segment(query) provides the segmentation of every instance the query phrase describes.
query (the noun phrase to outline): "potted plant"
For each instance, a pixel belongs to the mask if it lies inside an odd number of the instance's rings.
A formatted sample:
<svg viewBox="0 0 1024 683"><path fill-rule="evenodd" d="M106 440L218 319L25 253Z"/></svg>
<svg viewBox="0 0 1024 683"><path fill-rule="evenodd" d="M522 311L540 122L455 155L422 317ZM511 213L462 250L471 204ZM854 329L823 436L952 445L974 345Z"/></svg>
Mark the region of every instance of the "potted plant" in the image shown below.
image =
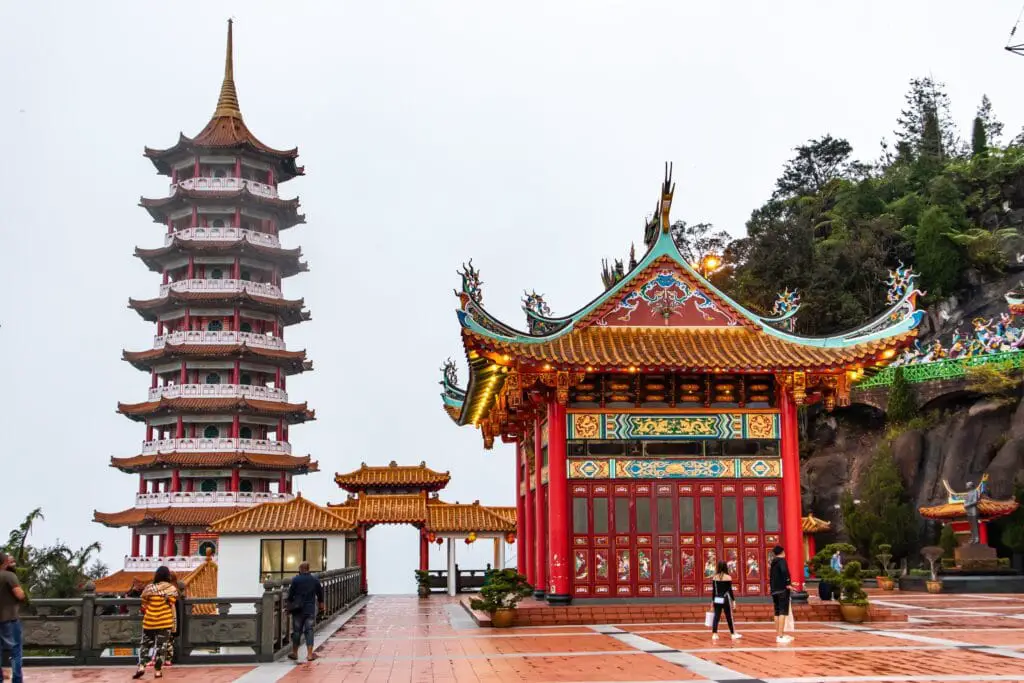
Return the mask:
<svg viewBox="0 0 1024 683"><path fill-rule="evenodd" d="M930 573L930 577L926 582L926 588L929 593L941 593L943 586L942 582L938 575L939 564L945 552L944 548L937 546L927 546L921 549L921 555L929 563Z"/></svg>
<svg viewBox="0 0 1024 683"><path fill-rule="evenodd" d="M417 584L417 593L420 598L428 598L431 592L430 581L430 575L428 571L422 570L415 570L415 576Z"/></svg>
<svg viewBox="0 0 1024 683"><path fill-rule="evenodd" d="M881 571L876 578L879 588L886 591L892 591L895 587L895 582L892 576L893 572L891 546L890 544L879 544L876 557L880 565Z"/></svg>
<svg viewBox="0 0 1024 683"><path fill-rule="evenodd" d="M841 556L850 557L856 553L856 547L846 543L833 543L825 546L810 559L809 564L812 573L819 578L819 598L824 601L835 599L839 592L840 573L832 568L832 559L837 551Z"/></svg>
<svg viewBox="0 0 1024 683"><path fill-rule="evenodd" d="M469 602L472 609L486 612L491 615L492 626L498 628L508 628L514 623L517 605L522 599L531 595L534 590L524 576L513 569L492 570L489 582L480 590L480 598L474 598Z"/></svg>
<svg viewBox="0 0 1024 683"><path fill-rule="evenodd" d="M868 604L868 597L862 586L861 577L861 564L856 561L852 561L845 565L838 579L840 596L839 601L839 608L844 621L856 624L862 623L867 618Z"/></svg>

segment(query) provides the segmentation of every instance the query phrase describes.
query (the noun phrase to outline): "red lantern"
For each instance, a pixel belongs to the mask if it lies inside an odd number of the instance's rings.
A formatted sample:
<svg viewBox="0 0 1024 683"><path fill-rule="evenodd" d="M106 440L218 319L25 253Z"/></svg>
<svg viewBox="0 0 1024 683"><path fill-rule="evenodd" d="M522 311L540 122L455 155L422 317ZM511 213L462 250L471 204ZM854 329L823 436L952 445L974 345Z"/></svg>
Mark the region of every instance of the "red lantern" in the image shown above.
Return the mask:
<svg viewBox="0 0 1024 683"><path fill-rule="evenodd" d="M505 536L505 542L508 544L514 544L516 541L516 532L508 532Z"/></svg>
<svg viewBox="0 0 1024 683"><path fill-rule="evenodd" d="M442 538L438 538L437 537L436 542L439 546L443 544L443 540Z"/></svg>
<svg viewBox="0 0 1024 683"><path fill-rule="evenodd" d="M474 532L470 532L465 540L466 544L472 544L477 538L477 534Z"/></svg>
<svg viewBox="0 0 1024 683"><path fill-rule="evenodd" d="M426 536L428 543L433 543L436 539L436 534L432 532L428 532Z"/></svg>

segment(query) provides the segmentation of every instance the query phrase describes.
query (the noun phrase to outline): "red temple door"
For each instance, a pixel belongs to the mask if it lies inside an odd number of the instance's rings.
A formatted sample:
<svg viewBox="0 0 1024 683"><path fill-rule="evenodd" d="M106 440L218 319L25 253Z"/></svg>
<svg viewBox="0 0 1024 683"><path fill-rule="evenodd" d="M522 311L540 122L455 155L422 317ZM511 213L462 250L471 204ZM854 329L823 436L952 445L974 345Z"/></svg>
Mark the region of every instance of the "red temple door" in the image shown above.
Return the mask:
<svg viewBox="0 0 1024 683"><path fill-rule="evenodd" d="M679 595L679 585L677 567L677 525L678 518L674 492L675 485L669 482L655 484L654 508L655 512L655 523L653 569L656 595L660 597L673 597Z"/></svg>

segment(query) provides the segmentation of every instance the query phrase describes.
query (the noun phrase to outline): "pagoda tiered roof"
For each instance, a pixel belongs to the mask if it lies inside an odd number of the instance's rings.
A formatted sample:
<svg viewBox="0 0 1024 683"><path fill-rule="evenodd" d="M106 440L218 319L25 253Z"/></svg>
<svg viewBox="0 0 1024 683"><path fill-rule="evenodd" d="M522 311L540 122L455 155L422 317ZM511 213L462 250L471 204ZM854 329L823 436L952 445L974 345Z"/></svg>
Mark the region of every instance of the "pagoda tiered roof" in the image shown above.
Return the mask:
<svg viewBox="0 0 1024 683"><path fill-rule="evenodd" d="M775 326L792 316L763 317L743 307L705 278L683 257L671 236L669 214L674 188L667 173L655 217L647 224L647 253L619 278L610 278L607 290L571 315L553 318L541 296L528 295L526 303L529 331L522 331L496 318L483 307L481 275L471 265L464 267L457 315L469 367L469 381L464 388L457 385L453 363L445 366L442 397L446 412L459 424L484 425L485 446L489 447L495 436L516 433L516 412L532 409L524 393L542 385L554 389L559 402L566 403L569 391L592 373L770 373L792 388L797 402L804 402L805 392L826 394L843 404L849 396L849 376L864 368L885 365L916 336L923 312L916 309L917 290L909 279L888 310L858 329L826 337L804 337Z"/></svg>
<svg viewBox="0 0 1024 683"><path fill-rule="evenodd" d="M200 151L246 151L274 165L278 181L282 182L303 173L303 168L296 165L297 149L280 150L269 147L257 139L244 123L238 102L237 93L233 77L233 45L232 24L229 19L224 78L214 115L201 132L192 139L180 133L178 142L172 147L165 149L146 148L144 153L154 164L161 174L170 175L173 161Z"/></svg>
<svg viewBox="0 0 1024 683"><path fill-rule="evenodd" d="M211 525L211 531L219 533L320 533L353 531L356 527L354 510L346 508L330 509L322 507L304 498L300 495L286 502L270 502L255 506L219 519Z"/></svg>
<svg viewBox="0 0 1024 683"><path fill-rule="evenodd" d="M967 519L967 515L963 501L954 501L931 506L920 507L919 512L923 518L945 521L950 521ZM979 500L977 506L979 517L986 520L1004 516L1014 513L1020 505L1015 499L999 500L993 499L983 495Z"/></svg>
<svg viewBox="0 0 1024 683"><path fill-rule="evenodd" d="M171 215L192 207L196 202L208 203L222 200L234 206L240 205L274 213L278 220L278 229L282 230L305 222L305 216L298 212L300 203L298 198L286 199L265 196L257 193L251 192L247 186L234 190L211 191L207 190L192 190L176 185L169 196L158 198L140 198L140 206L146 209L156 223L165 223Z"/></svg>
<svg viewBox="0 0 1024 683"><path fill-rule="evenodd" d="M212 468L243 467L259 470L282 470L294 473L306 473L319 471L318 463L309 456L294 456L282 454L265 454L238 452L174 452L168 453L146 454L123 458L111 457L110 466L129 473L165 468Z"/></svg>
<svg viewBox="0 0 1024 683"><path fill-rule="evenodd" d="M210 398L198 397L170 398L162 397L158 400L132 404L118 403L118 412L138 421L164 414L200 414L235 413L276 417L286 419L292 424L315 420L315 411L308 409L307 403L291 403L242 398Z"/></svg>
<svg viewBox="0 0 1024 683"><path fill-rule="evenodd" d="M437 472L427 467L425 461L416 466L399 466L395 460L386 466L369 466L364 462L357 471L335 474L335 482L342 489L353 492L363 491L369 488L414 488L435 491L445 487L450 482L450 474L446 472Z"/></svg>
<svg viewBox="0 0 1024 683"><path fill-rule="evenodd" d="M209 240L187 239L174 235L166 246L151 249L135 248L135 256L141 259L151 271L162 273L168 263L187 255L236 254L255 257L275 264L280 268L282 278L308 271L308 264L301 260L301 248L293 248L289 249L254 243L243 236L233 240Z"/></svg>
<svg viewBox="0 0 1024 683"><path fill-rule="evenodd" d="M225 306L240 306L253 310L276 314L281 318L283 324L288 325L311 320L310 312L304 309L304 299L289 300L250 294L246 291L232 292L192 292L169 289L165 296L152 299L129 299L129 307L135 310L147 321L156 322L161 315L189 305L210 307Z"/></svg>
<svg viewBox="0 0 1024 683"><path fill-rule="evenodd" d="M109 527L137 527L147 525L193 526L208 526L217 520L246 508L241 506L235 507L216 507L183 506L175 507L130 508L119 512L109 513L94 511L94 521Z"/></svg>
<svg viewBox="0 0 1024 683"><path fill-rule="evenodd" d="M243 342L235 344L177 344L165 343L163 347L141 351L123 351L123 359L141 370L150 370L156 365L172 360L223 360L228 359L263 363L281 368L289 375L312 370L312 361L306 360L306 350L290 351L249 346Z"/></svg>

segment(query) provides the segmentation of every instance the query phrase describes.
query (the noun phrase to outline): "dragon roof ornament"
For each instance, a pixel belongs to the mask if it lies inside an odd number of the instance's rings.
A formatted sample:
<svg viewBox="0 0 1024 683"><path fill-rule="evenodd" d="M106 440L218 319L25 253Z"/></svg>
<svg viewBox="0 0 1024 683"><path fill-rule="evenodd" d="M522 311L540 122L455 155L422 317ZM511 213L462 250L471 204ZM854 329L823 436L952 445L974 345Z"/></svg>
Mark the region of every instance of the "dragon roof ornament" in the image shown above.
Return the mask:
<svg viewBox="0 0 1024 683"><path fill-rule="evenodd" d="M479 271L473 267L472 260L470 258L468 264L462 263L462 269L456 272L461 278L461 291L455 290L455 294L460 300L464 310L469 301L478 305L482 304L482 284Z"/></svg>
<svg viewBox="0 0 1024 683"><path fill-rule="evenodd" d="M771 317L762 318L762 321L769 324L776 324L790 333L795 331L796 320L795 316L801 305L799 292L795 289L791 291L787 287L784 291L778 294L770 314Z"/></svg>

